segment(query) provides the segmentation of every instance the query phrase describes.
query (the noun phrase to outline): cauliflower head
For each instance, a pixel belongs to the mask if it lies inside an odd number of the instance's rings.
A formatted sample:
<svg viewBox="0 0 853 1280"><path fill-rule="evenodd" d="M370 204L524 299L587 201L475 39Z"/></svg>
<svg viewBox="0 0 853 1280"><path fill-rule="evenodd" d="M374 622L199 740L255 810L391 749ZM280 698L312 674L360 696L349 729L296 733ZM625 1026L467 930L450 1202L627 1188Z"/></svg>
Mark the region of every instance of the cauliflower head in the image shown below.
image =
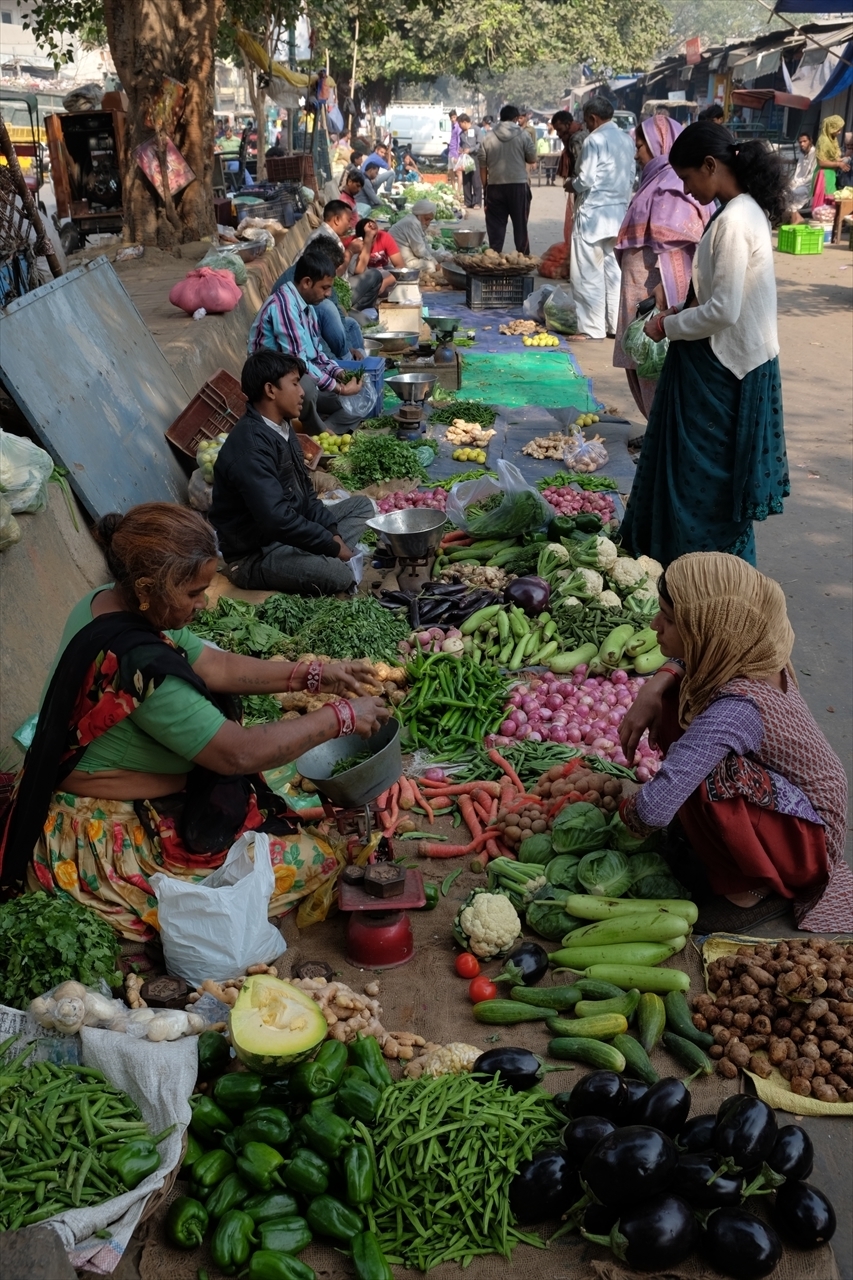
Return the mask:
<svg viewBox="0 0 853 1280"><path fill-rule="evenodd" d="M626 557L618 557L608 575L614 587L629 592L641 584L646 575L646 571L642 567L637 560Z"/></svg>
<svg viewBox="0 0 853 1280"><path fill-rule="evenodd" d="M630 594L632 599L638 601L652 600L657 602L658 598L658 591L656 586L653 582L645 581Z"/></svg>
<svg viewBox="0 0 853 1280"><path fill-rule="evenodd" d="M556 560L570 561L570 556L568 550L561 543L551 543L546 544L546 549Z"/></svg>
<svg viewBox="0 0 853 1280"><path fill-rule="evenodd" d="M469 1072L484 1050L462 1042L452 1042L443 1046L436 1046L420 1058L415 1060L407 1066L405 1074L412 1076L423 1075L433 1077L448 1075L458 1075Z"/></svg>
<svg viewBox="0 0 853 1280"><path fill-rule="evenodd" d="M612 609L622 609L622 602L619 596L614 591L606 590L601 593L598 599L598 604L605 608Z"/></svg>
<svg viewBox="0 0 853 1280"><path fill-rule="evenodd" d="M604 581L602 575L595 570L587 568L578 568L571 571L561 571L558 575L562 580L560 592L567 592L583 597L596 598L604 588Z"/></svg>
<svg viewBox="0 0 853 1280"><path fill-rule="evenodd" d="M618 556L618 551L616 546L609 538L597 536L595 545L596 563L597 567L605 572L609 573L617 562Z"/></svg>
<svg viewBox="0 0 853 1280"><path fill-rule="evenodd" d="M561 609L572 609L576 608L583 609L584 607L583 602L576 597L571 595L560 598L559 605Z"/></svg>
<svg viewBox="0 0 853 1280"><path fill-rule="evenodd" d="M656 587L658 581L664 572L663 566L656 560L648 556L642 555L637 558L637 563L642 566L644 574L649 578L652 584Z"/></svg>
<svg viewBox="0 0 853 1280"><path fill-rule="evenodd" d="M480 958L498 957L507 953L521 933L522 929L520 918L509 898L502 894L480 889L472 892L464 902L454 922L454 935L459 943Z"/></svg>

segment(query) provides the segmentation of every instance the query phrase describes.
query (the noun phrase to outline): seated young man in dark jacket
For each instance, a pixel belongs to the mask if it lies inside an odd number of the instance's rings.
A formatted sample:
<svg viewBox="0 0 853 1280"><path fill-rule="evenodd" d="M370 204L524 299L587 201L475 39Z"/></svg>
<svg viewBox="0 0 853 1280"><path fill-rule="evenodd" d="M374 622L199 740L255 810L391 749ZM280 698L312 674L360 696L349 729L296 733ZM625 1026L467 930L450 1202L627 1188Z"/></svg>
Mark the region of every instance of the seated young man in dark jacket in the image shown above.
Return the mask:
<svg viewBox="0 0 853 1280"><path fill-rule="evenodd" d="M369 498L357 495L329 507L318 501L298 442L289 421L300 416L304 395L300 382L306 366L294 355L262 349L249 357L242 370L241 384L248 401L247 411L232 429L216 460L210 518L217 532L229 578L237 587L309 594L332 594L352 589L353 577L348 562L375 508Z"/></svg>

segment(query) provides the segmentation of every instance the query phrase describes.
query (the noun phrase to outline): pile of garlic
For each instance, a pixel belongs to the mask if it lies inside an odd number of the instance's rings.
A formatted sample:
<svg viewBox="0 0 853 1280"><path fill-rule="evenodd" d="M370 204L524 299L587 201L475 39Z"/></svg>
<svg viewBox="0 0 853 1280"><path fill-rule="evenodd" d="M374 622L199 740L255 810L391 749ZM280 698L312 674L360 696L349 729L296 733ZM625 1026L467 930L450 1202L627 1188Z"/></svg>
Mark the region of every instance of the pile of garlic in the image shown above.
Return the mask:
<svg viewBox="0 0 853 1280"><path fill-rule="evenodd" d="M156 1042L178 1039L186 1035L199 1034L208 1024L200 1015L179 1010L142 1008L130 1009L121 1001L112 999L75 981L67 981L31 1002L29 1012L37 1024L44 1029L71 1036L78 1033L83 1026L101 1028Z"/></svg>

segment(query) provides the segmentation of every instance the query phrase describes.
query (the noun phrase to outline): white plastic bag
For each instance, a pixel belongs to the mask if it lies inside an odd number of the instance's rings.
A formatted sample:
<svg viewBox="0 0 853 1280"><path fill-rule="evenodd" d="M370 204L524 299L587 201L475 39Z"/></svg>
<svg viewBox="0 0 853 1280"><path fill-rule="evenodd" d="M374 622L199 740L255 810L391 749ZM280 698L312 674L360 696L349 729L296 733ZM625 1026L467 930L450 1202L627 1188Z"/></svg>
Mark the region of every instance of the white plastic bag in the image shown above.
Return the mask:
<svg viewBox="0 0 853 1280"><path fill-rule="evenodd" d="M532 319L541 324L545 324L545 304L558 287L547 283L529 295L523 302L523 314L525 318Z"/></svg>
<svg viewBox="0 0 853 1280"><path fill-rule="evenodd" d="M232 846L223 864L202 882L190 883L159 873L150 878L158 901L158 915L167 971L198 987L207 977L219 981L245 973L250 965L273 962L287 947L279 931L268 919L268 907L275 885L267 834L247 831Z"/></svg>
<svg viewBox="0 0 853 1280"><path fill-rule="evenodd" d="M20 541L21 535L20 527L14 516L10 505L6 498L0 495L0 553Z"/></svg>
<svg viewBox="0 0 853 1280"><path fill-rule="evenodd" d="M13 513L33 513L47 506L47 483L54 468L53 460L48 453L28 439L11 434L0 429L0 492L4 493Z"/></svg>
<svg viewBox="0 0 853 1280"><path fill-rule="evenodd" d="M572 293L561 287L557 287L544 304L544 319L548 328L557 332L569 334L577 334L577 313Z"/></svg>
<svg viewBox="0 0 853 1280"><path fill-rule="evenodd" d="M567 470L585 473L591 473L608 463L609 457L602 438L598 435L588 442L581 429L576 429L571 434L568 439L563 452L563 460Z"/></svg>
<svg viewBox="0 0 853 1280"><path fill-rule="evenodd" d="M502 459L497 460L498 481L485 477L470 481L462 481L452 487L447 501L446 516L455 526L483 538L503 535L516 536L535 531L545 526L553 516L553 509L526 480L518 468ZM472 519L466 510L496 493L503 493L503 501L489 511Z"/></svg>

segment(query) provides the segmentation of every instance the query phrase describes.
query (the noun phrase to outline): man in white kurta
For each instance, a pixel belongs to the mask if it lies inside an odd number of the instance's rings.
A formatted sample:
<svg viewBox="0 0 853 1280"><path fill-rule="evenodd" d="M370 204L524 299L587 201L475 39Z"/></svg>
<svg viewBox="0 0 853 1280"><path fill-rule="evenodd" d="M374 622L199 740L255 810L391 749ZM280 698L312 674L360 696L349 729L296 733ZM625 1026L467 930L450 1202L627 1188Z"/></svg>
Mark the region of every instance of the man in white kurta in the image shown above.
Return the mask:
<svg viewBox="0 0 853 1280"><path fill-rule="evenodd" d="M614 252L615 243L632 194L635 166L634 144L630 136L612 122L613 106L605 99L595 96L584 106L584 118L589 134L582 147L579 169L573 185L578 194L575 206L571 258L571 284L577 310L579 339L602 339L616 330L620 288L620 271Z"/></svg>

